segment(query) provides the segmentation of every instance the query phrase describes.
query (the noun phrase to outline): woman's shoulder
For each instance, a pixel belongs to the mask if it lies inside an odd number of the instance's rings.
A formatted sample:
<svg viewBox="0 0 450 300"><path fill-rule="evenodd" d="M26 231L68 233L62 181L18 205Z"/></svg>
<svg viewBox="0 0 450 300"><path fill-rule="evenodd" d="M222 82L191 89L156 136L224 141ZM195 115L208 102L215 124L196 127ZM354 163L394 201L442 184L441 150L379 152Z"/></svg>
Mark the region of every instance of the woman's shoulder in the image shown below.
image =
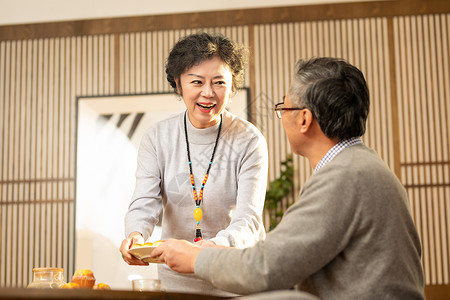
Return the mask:
<svg viewBox="0 0 450 300"><path fill-rule="evenodd" d="M240 117L226 110L224 112L224 119L226 123L228 128L227 129L235 133L237 132L240 133L245 133L248 135L253 136L259 138L264 138L262 134L258 128L252 123L251 122Z"/></svg>
<svg viewBox="0 0 450 300"><path fill-rule="evenodd" d="M182 118L185 112L181 112L173 115L165 119L161 120L158 121L151 125L147 130L147 132L155 132L164 131L169 129L173 130L175 127L173 126L178 126L182 120Z"/></svg>
<svg viewBox="0 0 450 300"><path fill-rule="evenodd" d="M145 139L156 141L163 139L165 140L169 137L174 135L175 129L179 127L183 116L185 112L182 112L171 116L165 119L157 121L145 130L143 137Z"/></svg>

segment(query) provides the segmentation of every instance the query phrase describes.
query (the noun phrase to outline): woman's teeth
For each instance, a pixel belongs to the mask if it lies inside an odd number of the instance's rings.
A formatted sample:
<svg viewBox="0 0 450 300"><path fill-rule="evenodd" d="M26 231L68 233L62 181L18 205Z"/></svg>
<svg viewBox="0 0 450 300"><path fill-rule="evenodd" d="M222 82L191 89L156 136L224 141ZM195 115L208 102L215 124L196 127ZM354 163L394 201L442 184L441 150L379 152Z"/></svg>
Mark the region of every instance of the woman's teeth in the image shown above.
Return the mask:
<svg viewBox="0 0 450 300"><path fill-rule="evenodd" d="M215 105L216 104L204 105L206 104L201 104L197 103L197 105L204 109L210 109L214 107Z"/></svg>

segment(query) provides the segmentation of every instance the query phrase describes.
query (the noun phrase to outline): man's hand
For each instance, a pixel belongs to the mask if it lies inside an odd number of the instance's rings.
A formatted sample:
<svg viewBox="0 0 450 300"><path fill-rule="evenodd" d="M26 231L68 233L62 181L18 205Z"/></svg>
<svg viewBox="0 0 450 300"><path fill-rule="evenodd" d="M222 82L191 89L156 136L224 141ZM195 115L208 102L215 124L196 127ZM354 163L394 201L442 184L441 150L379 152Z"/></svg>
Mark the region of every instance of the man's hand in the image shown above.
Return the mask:
<svg viewBox="0 0 450 300"><path fill-rule="evenodd" d="M194 267L196 259L202 248L184 240L169 239L153 250L151 257L153 258L157 258L165 263L172 269L180 273L194 273Z"/></svg>
<svg viewBox="0 0 450 300"><path fill-rule="evenodd" d="M148 263L144 262L128 253L128 251L133 244L142 244L144 243L144 239L142 235L138 232L133 232L127 238L123 240L119 250L122 254L122 257L124 261L130 265L148 265Z"/></svg>

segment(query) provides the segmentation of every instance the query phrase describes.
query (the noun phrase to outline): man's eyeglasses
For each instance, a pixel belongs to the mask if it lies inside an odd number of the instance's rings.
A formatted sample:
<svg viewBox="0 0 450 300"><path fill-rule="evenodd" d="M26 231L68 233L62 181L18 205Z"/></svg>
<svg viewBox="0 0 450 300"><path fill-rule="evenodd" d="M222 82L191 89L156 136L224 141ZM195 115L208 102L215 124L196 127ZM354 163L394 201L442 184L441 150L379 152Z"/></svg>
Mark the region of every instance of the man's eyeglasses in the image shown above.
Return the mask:
<svg viewBox="0 0 450 300"><path fill-rule="evenodd" d="M296 108L291 108L293 107L287 108L285 108L284 105L285 105L284 102L281 102L276 104L274 110L278 118L281 119L283 111L287 111L300 110L306 109L306 107Z"/></svg>

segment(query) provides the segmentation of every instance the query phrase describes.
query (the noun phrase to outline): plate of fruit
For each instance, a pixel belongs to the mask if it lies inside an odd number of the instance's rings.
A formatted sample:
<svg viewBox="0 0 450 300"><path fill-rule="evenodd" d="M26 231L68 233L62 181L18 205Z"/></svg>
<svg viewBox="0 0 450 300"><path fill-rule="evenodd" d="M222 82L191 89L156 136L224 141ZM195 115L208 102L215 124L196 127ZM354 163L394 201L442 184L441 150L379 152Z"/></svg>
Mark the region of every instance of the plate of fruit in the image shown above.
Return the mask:
<svg viewBox="0 0 450 300"><path fill-rule="evenodd" d="M139 259L145 262L150 263L163 263L157 258L152 258L150 257L153 250L162 243L165 241L156 241L152 243L151 242L147 242L143 244L133 244L129 250L128 251L130 254Z"/></svg>

